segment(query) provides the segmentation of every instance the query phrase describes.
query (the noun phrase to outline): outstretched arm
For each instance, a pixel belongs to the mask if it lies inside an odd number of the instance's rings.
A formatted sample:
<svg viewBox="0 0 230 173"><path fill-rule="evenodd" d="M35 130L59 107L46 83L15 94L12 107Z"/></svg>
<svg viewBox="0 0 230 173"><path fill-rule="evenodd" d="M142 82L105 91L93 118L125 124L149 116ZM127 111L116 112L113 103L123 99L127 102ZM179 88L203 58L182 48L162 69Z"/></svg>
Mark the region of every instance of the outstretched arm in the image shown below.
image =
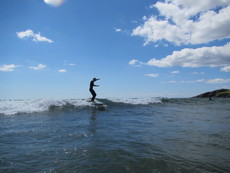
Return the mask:
<svg viewBox="0 0 230 173"><path fill-rule="evenodd" d="M95 85L93 86L99 87L99 85ZM96 81L101 79L97 78Z"/></svg>

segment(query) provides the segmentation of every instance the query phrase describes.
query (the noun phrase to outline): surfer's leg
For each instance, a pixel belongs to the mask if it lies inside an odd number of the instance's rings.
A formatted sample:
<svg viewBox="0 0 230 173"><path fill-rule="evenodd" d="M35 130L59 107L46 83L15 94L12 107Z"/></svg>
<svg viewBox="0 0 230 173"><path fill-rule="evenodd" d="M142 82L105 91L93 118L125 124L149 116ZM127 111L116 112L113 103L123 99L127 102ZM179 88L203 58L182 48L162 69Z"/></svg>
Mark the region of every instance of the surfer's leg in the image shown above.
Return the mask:
<svg viewBox="0 0 230 173"><path fill-rule="evenodd" d="M92 90L90 91L93 97L92 97L91 101L94 101L95 97L96 99L96 94L94 90Z"/></svg>

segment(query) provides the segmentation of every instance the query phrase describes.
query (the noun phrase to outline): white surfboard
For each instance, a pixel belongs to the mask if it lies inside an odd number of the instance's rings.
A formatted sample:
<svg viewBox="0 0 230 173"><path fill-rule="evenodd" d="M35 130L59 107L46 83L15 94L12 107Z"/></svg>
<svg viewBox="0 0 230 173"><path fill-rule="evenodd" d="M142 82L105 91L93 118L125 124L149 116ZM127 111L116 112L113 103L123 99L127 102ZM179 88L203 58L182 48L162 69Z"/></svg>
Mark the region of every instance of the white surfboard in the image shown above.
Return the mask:
<svg viewBox="0 0 230 173"><path fill-rule="evenodd" d="M97 109L104 110L105 109L107 105L103 104L102 102L96 101L91 103L93 104L91 105L95 105L93 106Z"/></svg>

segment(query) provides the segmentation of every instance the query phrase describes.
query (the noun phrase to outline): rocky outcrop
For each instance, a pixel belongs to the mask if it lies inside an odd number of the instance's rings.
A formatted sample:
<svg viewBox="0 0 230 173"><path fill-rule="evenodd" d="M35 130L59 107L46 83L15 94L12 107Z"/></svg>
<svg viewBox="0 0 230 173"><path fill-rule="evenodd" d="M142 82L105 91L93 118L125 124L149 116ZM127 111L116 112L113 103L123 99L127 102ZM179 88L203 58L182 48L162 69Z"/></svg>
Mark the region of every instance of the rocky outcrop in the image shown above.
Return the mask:
<svg viewBox="0 0 230 173"><path fill-rule="evenodd" d="M227 98L225 97L230 97L230 90L228 89L218 89L220 90L216 90L209 92L208 92L195 96L197 98L203 98L208 97L206 98L217 97L222 97Z"/></svg>

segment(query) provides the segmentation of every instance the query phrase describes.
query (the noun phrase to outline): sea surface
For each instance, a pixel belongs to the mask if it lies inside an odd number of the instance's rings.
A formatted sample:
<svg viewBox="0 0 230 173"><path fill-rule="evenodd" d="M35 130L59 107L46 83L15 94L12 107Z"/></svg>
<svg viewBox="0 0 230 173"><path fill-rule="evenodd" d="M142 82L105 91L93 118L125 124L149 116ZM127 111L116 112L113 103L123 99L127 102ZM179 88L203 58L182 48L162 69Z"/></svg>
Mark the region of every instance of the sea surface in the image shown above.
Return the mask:
<svg viewBox="0 0 230 173"><path fill-rule="evenodd" d="M214 98L212 102L204 98L180 98L176 99L160 98L112 98L108 99L98 99L98 101L104 104L104 107L98 107L84 99L73 99L59 100L49 99L27 100L0 100L0 172L3 173L56 173L157 173L228 173L230 170L230 99L226 98Z"/></svg>

